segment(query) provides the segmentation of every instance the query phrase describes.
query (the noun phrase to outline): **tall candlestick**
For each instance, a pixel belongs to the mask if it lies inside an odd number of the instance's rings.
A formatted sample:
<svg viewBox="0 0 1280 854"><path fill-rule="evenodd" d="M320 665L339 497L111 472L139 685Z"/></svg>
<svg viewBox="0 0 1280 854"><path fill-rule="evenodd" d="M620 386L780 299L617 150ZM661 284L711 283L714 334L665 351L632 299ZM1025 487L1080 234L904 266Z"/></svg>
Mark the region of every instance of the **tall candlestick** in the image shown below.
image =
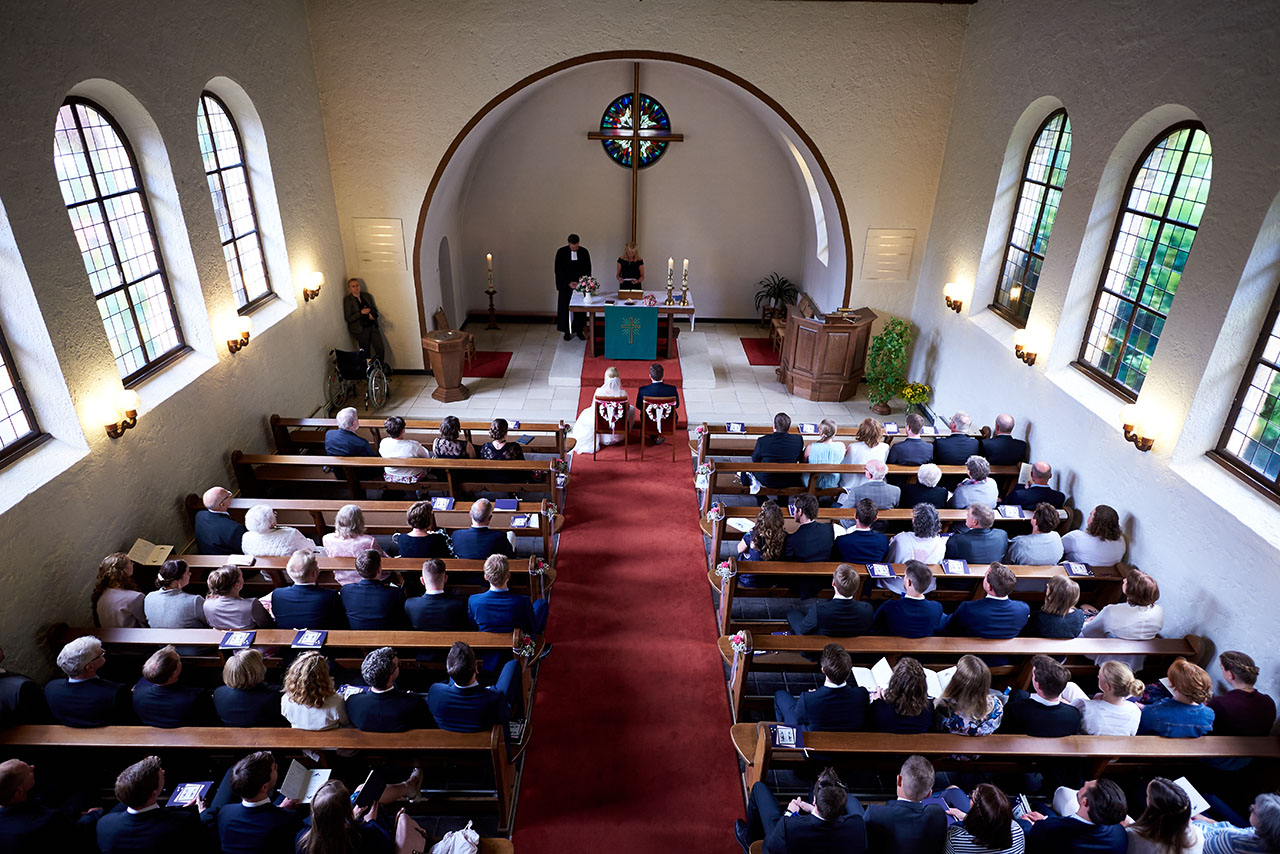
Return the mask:
<svg viewBox="0 0 1280 854"><path fill-rule="evenodd" d="M669 257L668 262L668 272L669 274L673 273L674 267L674 259L671 257Z"/></svg>
<svg viewBox="0 0 1280 854"><path fill-rule="evenodd" d="M683 273L687 274L689 267L689 261L686 257L683 261Z"/></svg>
<svg viewBox="0 0 1280 854"><path fill-rule="evenodd" d="M493 267L492 262L493 257L491 253L487 254L486 253L486 257L488 269L489 272L492 272Z"/></svg>

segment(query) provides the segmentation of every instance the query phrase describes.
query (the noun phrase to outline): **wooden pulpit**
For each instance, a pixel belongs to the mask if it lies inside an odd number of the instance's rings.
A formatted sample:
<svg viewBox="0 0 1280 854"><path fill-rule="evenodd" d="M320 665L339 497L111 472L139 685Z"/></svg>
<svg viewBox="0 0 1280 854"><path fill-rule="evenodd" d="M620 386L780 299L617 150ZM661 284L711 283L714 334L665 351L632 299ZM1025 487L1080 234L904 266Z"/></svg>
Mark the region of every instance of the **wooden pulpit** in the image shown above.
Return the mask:
<svg viewBox="0 0 1280 854"><path fill-rule="evenodd" d="M468 398L471 392L462 382L464 360L466 356L471 335L466 332L455 330L437 330L422 337L421 341L433 374L437 381L437 388L432 394L432 398L445 402L452 402Z"/></svg>
<svg viewBox="0 0 1280 854"><path fill-rule="evenodd" d="M843 401L852 397L864 375L871 327L877 315L869 308L863 307L847 314L806 317L800 312L794 311L788 314L778 377L790 393L814 401Z"/></svg>

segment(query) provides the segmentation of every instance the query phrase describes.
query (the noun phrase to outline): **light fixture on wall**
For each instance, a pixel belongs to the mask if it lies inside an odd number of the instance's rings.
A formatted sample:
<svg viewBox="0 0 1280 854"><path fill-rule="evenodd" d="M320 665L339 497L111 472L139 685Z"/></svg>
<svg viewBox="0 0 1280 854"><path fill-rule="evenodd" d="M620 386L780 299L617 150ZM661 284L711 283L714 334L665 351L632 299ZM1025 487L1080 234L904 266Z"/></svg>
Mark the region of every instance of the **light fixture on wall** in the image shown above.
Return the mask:
<svg viewBox="0 0 1280 854"><path fill-rule="evenodd" d="M962 287L959 283L953 282L949 282L944 285L943 292L945 302L947 307L958 314L962 311L963 306L962 291Z"/></svg>
<svg viewBox="0 0 1280 854"><path fill-rule="evenodd" d="M313 272L306 275L303 279L302 291L304 302L308 302L317 298L325 281L324 273L320 272Z"/></svg>
<svg viewBox="0 0 1280 854"><path fill-rule="evenodd" d="M1147 452L1151 450L1155 442L1154 432L1140 412L1137 404L1129 404L1122 409L1122 429L1125 440L1131 443L1141 452Z"/></svg>
<svg viewBox="0 0 1280 854"><path fill-rule="evenodd" d="M1031 335L1024 329L1016 330L1013 336L1014 349L1017 357L1026 364L1030 366L1035 364L1037 354L1034 350L1031 344Z"/></svg>
<svg viewBox="0 0 1280 854"><path fill-rule="evenodd" d="M248 345L253 329L252 319L247 316L241 316L227 323L226 328L227 347L230 353L234 354Z"/></svg>
<svg viewBox="0 0 1280 854"><path fill-rule="evenodd" d="M138 394L131 390L121 390L116 397L114 405L110 410L112 414L111 419L106 421L104 425L107 435L112 439L120 438L126 430L133 428L137 423L138 408L140 403Z"/></svg>

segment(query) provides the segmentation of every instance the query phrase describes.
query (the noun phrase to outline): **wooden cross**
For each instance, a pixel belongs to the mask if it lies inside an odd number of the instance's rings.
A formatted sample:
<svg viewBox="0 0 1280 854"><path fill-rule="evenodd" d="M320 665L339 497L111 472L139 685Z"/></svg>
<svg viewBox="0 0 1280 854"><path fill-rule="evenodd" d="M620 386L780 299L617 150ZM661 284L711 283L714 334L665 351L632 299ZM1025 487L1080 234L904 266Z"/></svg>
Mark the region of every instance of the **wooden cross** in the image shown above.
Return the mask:
<svg viewBox="0 0 1280 854"><path fill-rule="evenodd" d="M631 199L631 241L635 242L637 238L637 220L638 174L640 158L640 141L677 142L684 141L684 135L660 129L641 129L640 124L641 95L640 90L640 65L637 61L634 66L632 112L631 128L589 132L587 136L588 140L629 140L631 151L631 174L632 178Z"/></svg>

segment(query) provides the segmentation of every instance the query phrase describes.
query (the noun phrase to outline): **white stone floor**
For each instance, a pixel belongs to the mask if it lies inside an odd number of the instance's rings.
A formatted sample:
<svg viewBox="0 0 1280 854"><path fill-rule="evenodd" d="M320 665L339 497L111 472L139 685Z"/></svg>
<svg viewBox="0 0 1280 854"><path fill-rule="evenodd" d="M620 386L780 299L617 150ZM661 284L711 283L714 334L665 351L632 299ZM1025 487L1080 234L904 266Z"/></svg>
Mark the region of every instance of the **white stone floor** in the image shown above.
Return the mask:
<svg viewBox="0 0 1280 854"><path fill-rule="evenodd" d="M585 343L576 339L566 343L551 323L509 323L494 332L473 324L470 328L479 350L511 350L514 354L503 379L465 379L472 393L468 400L444 404L430 397L436 380L423 376L397 376L392 379L390 398L381 413L432 419L451 413L468 420L484 420L499 416L532 421L575 420ZM791 395L776 379L774 368L749 366L738 337L766 337L766 330L756 324L702 323L692 332L682 323L678 340L685 402L691 423L742 420L751 423L767 423L776 411L785 411L795 420L816 420L829 417L842 426L858 422L871 414L861 385L855 398L841 403L816 403Z"/></svg>

